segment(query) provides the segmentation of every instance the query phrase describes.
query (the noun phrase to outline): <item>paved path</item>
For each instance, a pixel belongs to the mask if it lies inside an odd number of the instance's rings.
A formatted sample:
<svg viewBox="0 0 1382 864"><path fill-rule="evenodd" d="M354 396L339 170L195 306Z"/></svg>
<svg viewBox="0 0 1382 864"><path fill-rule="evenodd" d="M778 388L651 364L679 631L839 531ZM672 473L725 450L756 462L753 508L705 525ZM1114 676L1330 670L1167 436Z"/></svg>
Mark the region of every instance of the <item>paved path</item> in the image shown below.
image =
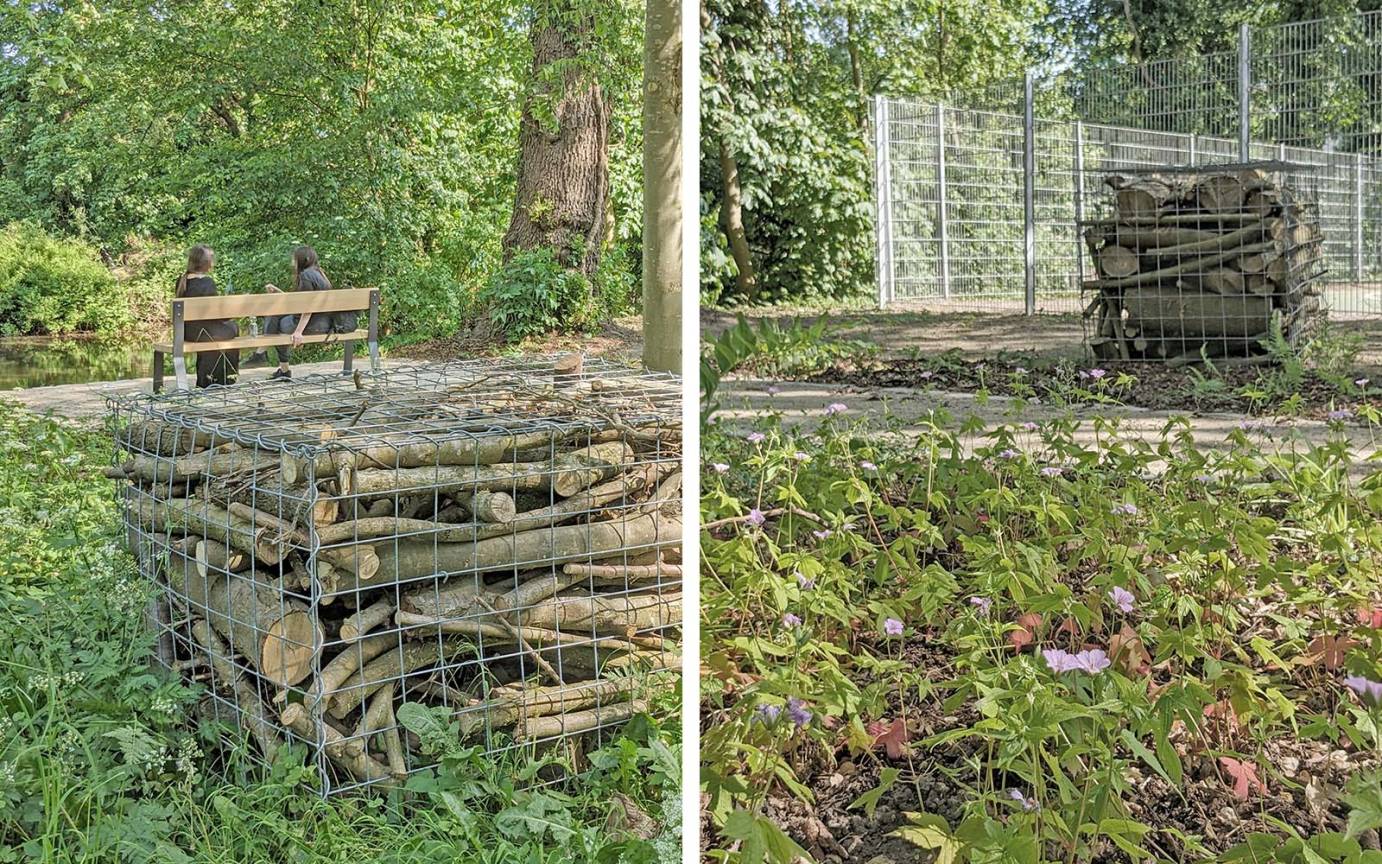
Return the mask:
<svg viewBox="0 0 1382 864"><path fill-rule="evenodd" d="M102 416L106 411L105 397L124 395L138 392L149 393L153 387L151 378L49 386L24 389L0 390L0 402L16 403L36 413L48 414L71 420L88 420ZM308 375L340 373L342 362L338 359L315 363L293 364L294 377L304 377ZM272 366L244 369L240 373L241 382L268 378L277 367ZM386 358L381 362L385 369L419 361L390 360ZM356 369L368 370L368 358L363 361L356 357ZM174 383L170 377L165 377L165 387L171 387Z"/></svg>
<svg viewBox="0 0 1382 864"><path fill-rule="evenodd" d="M825 417L826 406L835 403L847 405L843 418L876 417L892 419L895 434L918 434L938 411L951 417L945 425L952 430L969 417L979 417L985 429L1028 421L1040 422L1068 418L1082 421L1075 433L1076 440L1091 444L1099 433L1093 421L1096 417L1117 418L1122 437L1159 442L1164 426L1174 418L1188 417L1198 443L1205 448L1224 448L1231 433L1243 429L1244 417L1236 414L1194 414L1119 406L1081 406L1069 408L994 396L982 401L972 394L931 391L903 388L874 388L733 378L724 383L718 396L720 421L743 427L765 414L777 412L787 428L817 423ZM1342 432L1326 423L1308 420L1264 421L1260 429L1250 421L1249 435L1274 452L1286 452L1324 443ZM1362 461L1377 451L1380 443L1375 431L1359 425L1343 426L1355 458L1354 476L1362 476L1378 469ZM970 439L965 446L982 445L983 441ZM774 396L767 393L770 384L778 389Z"/></svg>

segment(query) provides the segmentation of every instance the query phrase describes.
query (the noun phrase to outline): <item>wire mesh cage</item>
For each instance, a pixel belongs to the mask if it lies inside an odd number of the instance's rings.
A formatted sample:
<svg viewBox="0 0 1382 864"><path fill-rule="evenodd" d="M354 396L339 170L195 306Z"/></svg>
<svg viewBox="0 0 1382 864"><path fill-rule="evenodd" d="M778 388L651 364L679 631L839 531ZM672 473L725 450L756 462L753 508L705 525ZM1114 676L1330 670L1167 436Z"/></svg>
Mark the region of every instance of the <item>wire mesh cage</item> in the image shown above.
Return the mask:
<svg viewBox="0 0 1382 864"><path fill-rule="evenodd" d="M1082 225L1096 277L1086 283L1086 342L1099 359L1167 361L1177 364L1219 359L1228 362L1266 362L1300 341L1326 313L1320 290L1324 274L1318 188L1309 167L1275 160L1222 165L1114 173L1104 177L1110 191L1103 215Z"/></svg>
<svg viewBox="0 0 1382 864"><path fill-rule="evenodd" d="M600 732L646 710L679 669L681 502L680 382L673 376L645 374L605 362L567 356L425 365L364 377L323 376L112 400L121 511L141 572L158 587L159 660L204 683L216 718L253 740L250 750L267 763L286 742L305 745L318 765L324 795L402 779L435 763L435 744L418 735L424 725L495 753Z"/></svg>

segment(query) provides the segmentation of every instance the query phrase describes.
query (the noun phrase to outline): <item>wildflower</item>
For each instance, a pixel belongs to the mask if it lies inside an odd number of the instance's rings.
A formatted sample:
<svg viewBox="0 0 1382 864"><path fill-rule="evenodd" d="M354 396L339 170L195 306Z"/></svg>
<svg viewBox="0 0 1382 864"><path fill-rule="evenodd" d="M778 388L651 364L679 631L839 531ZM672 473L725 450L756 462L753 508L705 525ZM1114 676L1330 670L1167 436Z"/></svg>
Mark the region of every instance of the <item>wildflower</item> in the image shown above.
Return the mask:
<svg viewBox="0 0 1382 864"><path fill-rule="evenodd" d="M886 635L891 636L901 636L904 631L904 625L900 620L893 618L887 618L884 623L883 628Z"/></svg>
<svg viewBox="0 0 1382 864"><path fill-rule="evenodd" d="M859 464L860 468L867 471L877 471L877 465L869 460L861 460Z"/></svg>
<svg viewBox="0 0 1382 864"><path fill-rule="evenodd" d="M1026 375L1029 371L1026 367L1020 366L1016 366L1014 369L1014 373L1020 375Z"/></svg>
<svg viewBox="0 0 1382 864"><path fill-rule="evenodd" d="M1362 389L1366 389L1370 383L1370 379L1363 377L1364 378L1359 378L1354 381L1354 385Z"/></svg>
<svg viewBox="0 0 1382 864"><path fill-rule="evenodd" d="M1059 466L1045 466L1040 471L1041 476L1049 478L1060 477L1063 473L1063 468Z"/></svg>
<svg viewBox="0 0 1382 864"><path fill-rule="evenodd" d="M826 416L830 416L842 413L846 411L847 407L845 404L836 402L827 405L824 412Z"/></svg>
<svg viewBox="0 0 1382 864"><path fill-rule="evenodd" d="M1351 690L1356 693L1365 704L1375 707L1382 703L1382 682L1377 682L1361 676L1347 676L1344 680L1345 685Z"/></svg>
<svg viewBox="0 0 1382 864"><path fill-rule="evenodd" d="M1039 429L1039 425L1032 421L1027 421L1021 424L1021 428L1025 431L1030 432L1034 432Z"/></svg>
<svg viewBox="0 0 1382 864"><path fill-rule="evenodd" d="M927 380L935 376L932 371L926 370L919 373L918 377L923 380Z"/></svg>
<svg viewBox="0 0 1382 864"><path fill-rule="evenodd" d="M799 462L809 461L811 457L809 454L803 451L796 451L794 454L794 459Z"/></svg>
<svg viewBox="0 0 1382 864"><path fill-rule="evenodd" d="M811 533L817 540L824 540L829 538L833 533L832 529L813 530Z"/></svg>
<svg viewBox="0 0 1382 864"><path fill-rule="evenodd" d="M769 385L766 390L767 395L772 396L776 396L781 392L779 387L775 385Z"/></svg>
<svg viewBox="0 0 1382 864"><path fill-rule="evenodd" d="M990 612L992 604L991 598L979 596L973 596L969 598L970 604L975 607L978 614L987 617Z"/></svg>
<svg viewBox="0 0 1382 864"><path fill-rule="evenodd" d="M815 586L815 581L801 573L797 573L796 576L797 582L801 590L812 590Z"/></svg>
<svg viewBox="0 0 1382 864"><path fill-rule="evenodd" d="M750 443L757 444L763 442L766 438L766 434L759 432L753 432L746 436L746 440Z"/></svg>
<svg viewBox="0 0 1382 864"><path fill-rule="evenodd" d="M746 521L753 526L761 526L767 520L761 510L757 508L752 508L746 518Z"/></svg>
<svg viewBox="0 0 1382 864"><path fill-rule="evenodd" d="M997 454L1000 459L1010 460L1018 458L1020 455L1019 451L1010 448L1006 448Z"/></svg>
<svg viewBox="0 0 1382 864"><path fill-rule="evenodd" d="M1048 668L1058 674L1075 671L1081 671L1095 676L1109 667L1111 662L1106 653L1100 649L1087 650L1072 654L1062 649L1044 649L1042 653Z"/></svg>
<svg viewBox="0 0 1382 864"><path fill-rule="evenodd" d="M1133 611L1135 604L1135 596L1130 592L1120 587L1115 586L1110 592L1109 596L1119 610L1126 614Z"/></svg>
<svg viewBox="0 0 1382 864"><path fill-rule="evenodd" d="M798 728L806 726L812 720L812 712L805 707L804 701L795 697L788 699L787 711L787 715Z"/></svg>
<svg viewBox="0 0 1382 864"><path fill-rule="evenodd" d="M1133 516L1138 514L1139 510L1135 504L1129 502L1114 505L1111 509L1112 515L1124 515Z"/></svg>
<svg viewBox="0 0 1382 864"><path fill-rule="evenodd" d="M1245 419L1239 423L1239 428L1244 431L1255 431L1264 429L1265 425L1262 420L1254 419Z"/></svg>
<svg viewBox="0 0 1382 864"><path fill-rule="evenodd" d="M1206 473L1200 474L1195 477L1195 481L1203 485L1209 485L1213 483L1215 479L1213 475Z"/></svg>
<svg viewBox="0 0 1382 864"><path fill-rule="evenodd" d="M768 704L758 706L756 719L768 724L773 724L779 719L781 712L781 707L776 705Z"/></svg>
<svg viewBox="0 0 1382 864"><path fill-rule="evenodd" d="M1094 369L1080 371L1079 376L1080 380L1092 380L1097 381L1102 379L1106 376L1107 371L1101 368L1092 368Z"/></svg>
<svg viewBox="0 0 1382 864"><path fill-rule="evenodd" d="M1327 414L1327 420L1335 422L1339 422L1351 419L1354 415L1350 409L1344 408L1332 410Z"/></svg>
<svg viewBox="0 0 1382 864"><path fill-rule="evenodd" d="M1027 798L1021 790L1015 789L1011 789L1007 791L1009 798L1020 805L1025 812L1032 812L1039 809L1039 804L1033 799Z"/></svg>
<svg viewBox="0 0 1382 864"><path fill-rule="evenodd" d="M727 473L730 467L727 463L713 463L711 467L718 474L723 474Z"/></svg>
<svg viewBox="0 0 1382 864"><path fill-rule="evenodd" d="M784 627L791 628L795 628L801 626L802 620L800 617L790 612L782 614L781 622Z"/></svg>

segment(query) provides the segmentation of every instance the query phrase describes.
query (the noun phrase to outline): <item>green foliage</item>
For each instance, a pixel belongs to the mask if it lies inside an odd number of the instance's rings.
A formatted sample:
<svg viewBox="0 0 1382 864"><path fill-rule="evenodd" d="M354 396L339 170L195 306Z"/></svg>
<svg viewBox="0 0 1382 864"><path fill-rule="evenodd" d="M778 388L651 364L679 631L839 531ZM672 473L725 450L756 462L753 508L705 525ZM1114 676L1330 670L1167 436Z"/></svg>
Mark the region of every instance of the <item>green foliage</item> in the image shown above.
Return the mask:
<svg viewBox="0 0 1382 864"><path fill-rule="evenodd" d="M130 311L114 279L90 245L80 241L55 238L32 224L13 223L0 230L0 335L68 334L78 332L113 333L130 325Z"/></svg>
<svg viewBox="0 0 1382 864"><path fill-rule="evenodd" d="M978 86L1020 73L1033 49L1032 32L1045 6L1034 2L981 2L938 7L912 0L882 0L812 3L789 0L773 7L743 0L710 0L705 7L711 21L702 38L701 146L702 296L709 304L845 297L862 293L871 284L874 252L868 97L872 94L935 95L957 86ZM739 297L734 284L736 271L718 214L725 197L722 151L736 161L743 196L744 220L759 285L757 297Z"/></svg>
<svg viewBox="0 0 1382 864"><path fill-rule="evenodd" d="M578 272L564 267L550 248L517 253L491 278L477 299L501 334L515 341L559 329L580 330L594 322L594 304L591 282Z"/></svg>
<svg viewBox="0 0 1382 864"><path fill-rule="evenodd" d="M702 422L708 421L719 407L715 397L723 377L737 370L750 370L761 376L789 378L808 376L844 359L866 359L878 353L875 345L857 340L845 340L831 336L829 320L822 318L810 324L795 319L785 326L771 319L760 320L756 326L740 313L735 325L725 330L703 351L700 367Z"/></svg>
<svg viewBox="0 0 1382 864"><path fill-rule="evenodd" d="M359 795L324 801L312 790L317 770L302 747L287 748L269 771L254 766L244 757L234 731L209 720L189 721L204 690L151 667L144 611L151 592L120 543L113 496L101 472L112 456L108 436L35 416L6 404L0 412L0 604L0 862L256 861L337 862L471 861L492 864L533 861L567 864L670 864L680 860L679 725L638 717L578 768L555 755L535 761L520 753L488 757L453 745L441 770L410 778L410 790L390 797ZM648 841L609 825L618 792L655 819L663 833ZM418 721L405 706L399 717L415 727ZM539 779L564 778L555 785L529 784Z"/></svg>
<svg viewBox="0 0 1382 864"><path fill-rule="evenodd" d="M845 757L897 788L896 766L945 786L931 800L956 801L954 814L912 814L896 834L946 861L1021 862L1105 860L1115 847L1132 860L1366 862L1378 858L1341 833L1310 834L1316 819L1278 816L1306 812L1305 793L1280 753L1344 751L1364 765L1382 749L1382 711L1350 693L1344 676L1382 679L1382 612L1376 611L1382 472L1350 480L1350 457L1342 440L1280 454L1265 454L1257 437L1235 431L1224 448L1198 448L1185 422L1169 422L1158 441L1128 440L1113 421L1098 420L1091 441L1068 420L991 429L941 416L901 424L824 422L816 429L763 422L753 437L709 429L703 437L704 463L734 467L707 474L703 484L702 543L703 791L719 839L747 841L766 812L791 812L781 797L814 803L808 779ZM1312 806L1347 815L1354 835L1382 820L1378 773L1344 771ZM1231 807L1256 835L1228 850L1192 823L1166 822L1182 794L1207 813ZM1111 665L1095 674L1052 670L1045 649L1106 650ZM752 860L743 847L715 849L717 861ZM1295 802L1267 812L1262 795ZM853 805L868 810L879 798L864 794ZM1122 609L1114 589L1130 593ZM765 859L788 864L791 853Z"/></svg>
<svg viewBox="0 0 1382 864"><path fill-rule="evenodd" d="M290 279L288 255L296 243L314 244L333 283L346 287L382 287L386 330L415 338L450 335L465 321L474 295L501 265L500 241L513 205L519 114L533 59L527 28L536 4L511 0L328 4L277 2L235 5L197 0L172 6L0 3L0 214L34 221L63 236L80 236L115 256L145 236L181 247L200 242L217 249L219 282L243 292ZM622 1L598 6L597 27L584 47L612 108L610 162L615 247L636 246L641 212L640 5Z"/></svg>

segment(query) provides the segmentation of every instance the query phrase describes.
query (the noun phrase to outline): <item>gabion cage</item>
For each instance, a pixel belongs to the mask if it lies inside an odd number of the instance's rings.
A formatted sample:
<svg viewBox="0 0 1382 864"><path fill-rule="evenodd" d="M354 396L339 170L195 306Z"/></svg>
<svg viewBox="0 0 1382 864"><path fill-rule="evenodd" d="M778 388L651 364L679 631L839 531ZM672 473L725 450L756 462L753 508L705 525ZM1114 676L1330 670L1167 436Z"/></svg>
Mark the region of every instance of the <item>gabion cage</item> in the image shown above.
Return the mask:
<svg viewBox="0 0 1382 864"><path fill-rule="evenodd" d="M268 763L286 742L306 745L320 772L323 794L398 783L435 763L438 742L426 740L428 728L496 753L601 732L649 709L650 700L673 684L679 667L681 500L680 382L675 378L567 356L417 366L366 377L319 376L112 401L118 447L113 468L128 536L143 574L158 587L159 660L206 685L205 707L248 742L255 757Z"/></svg>
<svg viewBox="0 0 1382 864"><path fill-rule="evenodd" d="M1201 361L1264 362L1273 359L1273 345L1281 352L1295 347L1323 317L1324 237L1319 216L1318 191L1304 165L1268 161L1227 165L1111 174L1105 178L1110 191L1102 217L1085 222L1083 234L1096 278L1086 282L1086 342L1099 359L1166 361L1177 364Z"/></svg>

